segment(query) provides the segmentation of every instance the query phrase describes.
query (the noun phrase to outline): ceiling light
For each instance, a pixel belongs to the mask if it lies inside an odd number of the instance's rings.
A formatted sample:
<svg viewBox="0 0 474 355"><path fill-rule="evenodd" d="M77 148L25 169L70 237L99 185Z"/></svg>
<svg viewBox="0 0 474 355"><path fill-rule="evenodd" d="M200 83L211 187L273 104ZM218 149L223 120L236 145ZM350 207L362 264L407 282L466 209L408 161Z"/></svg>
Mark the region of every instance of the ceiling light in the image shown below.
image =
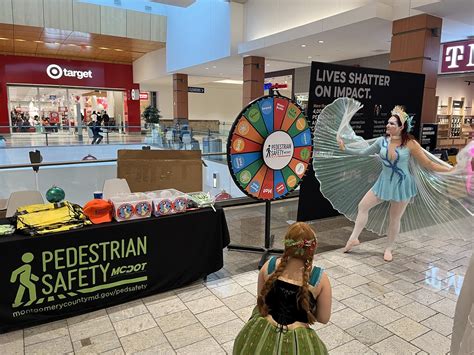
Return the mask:
<svg viewBox="0 0 474 355"><path fill-rule="evenodd" d="M88 45L83 46L86 48L92 48L92 46Z"/></svg>
<svg viewBox="0 0 474 355"><path fill-rule="evenodd" d="M270 64L266 64L266 66L270 66Z"/></svg>
<svg viewBox="0 0 474 355"><path fill-rule="evenodd" d="M69 46L76 46L76 44L71 44L73 43L69 44L67 45Z"/></svg>
<svg viewBox="0 0 474 355"><path fill-rule="evenodd" d="M213 69L214 67L214 69L218 67L214 66L216 65L212 66Z"/></svg>
<svg viewBox="0 0 474 355"><path fill-rule="evenodd" d="M17 39L14 40L20 42L24 42L27 40L17 38Z"/></svg>
<svg viewBox="0 0 474 355"><path fill-rule="evenodd" d="M214 81L217 83L233 84L237 84L242 85L243 83L243 81L241 80L237 80L226 79L222 80Z"/></svg>
<svg viewBox="0 0 474 355"><path fill-rule="evenodd" d="M320 44L323 44L325 42L322 40L318 40L319 45Z"/></svg>
<svg viewBox="0 0 474 355"><path fill-rule="evenodd" d="M209 70L209 68L207 67L205 67L205 70Z"/></svg>
<svg viewBox="0 0 474 355"><path fill-rule="evenodd" d="M44 41L38 40L33 41L36 43L44 43Z"/></svg>
<svg viewBox="0 0 474 355"><path fill-rule="evenodd" d="M114 48L114 51L121 52L124 50L116 48L115 50Z"/></svg>
<svg viewBox="0 0 474 355"><path fill-rule="evenodd" d="M99 49L104 50L109 50L109 48L105 47L99 47Z"/></svg>
<svg viewBox="0 0 474 355"><path fill-rule="evenodd" d="M311 59L312 59L312 56L309 56L306 58Z"/></svg>
<svg viewBox="0 0 474 355"><path fill-rule="evenodd" d="M3 41L8 40L10 40L8 38L0 37L0 40L5 40Z"/></svg>
<svg viewBox="0 0 474 355"><path fill-rule="evenodd" d="M306 44L302 44L301 46L302 48L306 47Z"/></svg>

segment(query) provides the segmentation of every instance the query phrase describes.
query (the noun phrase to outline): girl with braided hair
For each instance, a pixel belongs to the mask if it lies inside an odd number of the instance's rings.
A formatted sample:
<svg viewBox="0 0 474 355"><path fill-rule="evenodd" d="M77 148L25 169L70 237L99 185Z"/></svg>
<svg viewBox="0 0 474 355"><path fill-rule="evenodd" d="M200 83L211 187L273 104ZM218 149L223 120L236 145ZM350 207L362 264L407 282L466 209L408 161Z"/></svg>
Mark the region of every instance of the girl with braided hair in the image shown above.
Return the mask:
<svg viewBox="0 0 474 355"><path fill-rule="evenodd" d="M329 320L331 312L331 288L328 277L320 267L313 267L313 256L317 246L316 234L306 223L298 222L290 226L284 240L285 248L282 258L273 257L261 268L258 279L258 295L257 304L249 321L239 333L234 343L233 354L327 354L327 349L310 325L317 322L326 324Z"/></svg>

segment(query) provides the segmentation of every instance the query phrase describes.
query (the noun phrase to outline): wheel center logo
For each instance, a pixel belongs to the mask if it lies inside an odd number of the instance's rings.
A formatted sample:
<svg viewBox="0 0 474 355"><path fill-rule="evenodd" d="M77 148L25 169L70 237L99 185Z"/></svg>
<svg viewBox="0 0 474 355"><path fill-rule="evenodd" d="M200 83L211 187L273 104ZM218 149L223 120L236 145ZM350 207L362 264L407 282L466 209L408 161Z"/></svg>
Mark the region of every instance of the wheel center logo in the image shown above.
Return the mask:
<svg viewBox="0 0 474 355"><path fill-rule="evenodd" d="M271 169L276 170L280 170L287 166L291 160L294 152L294 145L292 140L289 134L285 132L281 131L276 131L269 135L265 141L263 145L263 156L265 164Z"/></svg>

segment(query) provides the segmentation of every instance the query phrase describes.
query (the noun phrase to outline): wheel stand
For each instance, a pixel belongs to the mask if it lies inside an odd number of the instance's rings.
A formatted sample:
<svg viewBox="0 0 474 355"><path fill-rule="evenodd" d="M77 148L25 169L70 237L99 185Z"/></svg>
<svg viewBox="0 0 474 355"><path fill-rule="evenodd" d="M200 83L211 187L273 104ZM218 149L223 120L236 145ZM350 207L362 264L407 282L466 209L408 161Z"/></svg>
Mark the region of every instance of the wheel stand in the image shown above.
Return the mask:
<svg viewBox="0 0 474 355"><path fill-rule="evenodd" d="M263 265L264 265L270 254L282 254L284 250L273 248L274 240L274 235L270 235L270 230L271 208L271 201L265 201L265 239L263 247L258 247L239 245L235 245L229 244L228 247L229 250L242 251L247 251L252 252L263 253L261 258L258 264L258 269L261 269Z"/></svg>

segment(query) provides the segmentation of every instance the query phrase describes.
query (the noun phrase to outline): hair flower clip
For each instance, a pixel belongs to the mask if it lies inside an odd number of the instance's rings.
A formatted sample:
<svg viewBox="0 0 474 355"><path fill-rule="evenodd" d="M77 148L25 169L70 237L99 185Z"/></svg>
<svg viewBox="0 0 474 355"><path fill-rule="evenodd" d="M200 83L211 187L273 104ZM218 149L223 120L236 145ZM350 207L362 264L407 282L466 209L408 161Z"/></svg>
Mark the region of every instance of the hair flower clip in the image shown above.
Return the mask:
<svg viewBox="0 0 474 355"><path fill-rule="evenodd" d="M315 240L300 240L296 241L291 239L286 239L284 242L285 246L290 247L305 248L309 248L317 245Z"/></svg>

